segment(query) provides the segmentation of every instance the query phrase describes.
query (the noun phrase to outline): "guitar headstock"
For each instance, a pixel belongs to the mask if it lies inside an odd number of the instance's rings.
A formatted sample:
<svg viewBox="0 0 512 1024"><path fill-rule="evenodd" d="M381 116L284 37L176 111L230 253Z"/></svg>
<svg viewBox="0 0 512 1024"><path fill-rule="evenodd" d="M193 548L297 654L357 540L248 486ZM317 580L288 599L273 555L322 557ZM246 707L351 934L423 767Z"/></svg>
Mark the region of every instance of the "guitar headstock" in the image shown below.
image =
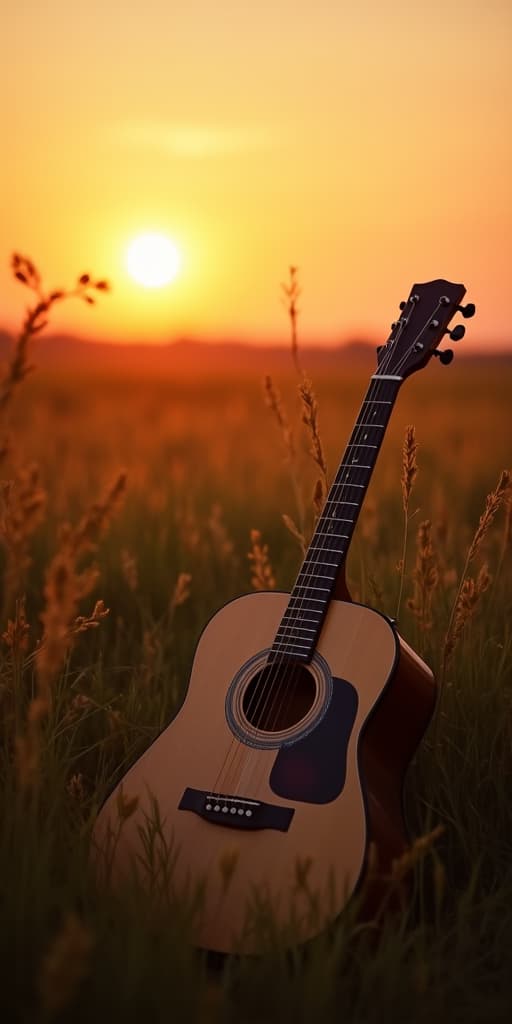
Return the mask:
<svg viewBox="0 0 512 1024"><path fill-rule="evenodd" d="M400 303L400 315L391 326L391 333L386 343L378 348L378 368L376 376L387 375L404 378L426 365L433 355L438 355L443 363L452 362L453 350L437 351L437 347L446 333L454 341L460 340L466 331L463 325L458 325L450 330L448 325L455 314L459 311L465 319L475 314L475 306L471 303L462 308L460 304L466 290L464 286L440 279L426 283L413 285L408 300Z"/></svg>

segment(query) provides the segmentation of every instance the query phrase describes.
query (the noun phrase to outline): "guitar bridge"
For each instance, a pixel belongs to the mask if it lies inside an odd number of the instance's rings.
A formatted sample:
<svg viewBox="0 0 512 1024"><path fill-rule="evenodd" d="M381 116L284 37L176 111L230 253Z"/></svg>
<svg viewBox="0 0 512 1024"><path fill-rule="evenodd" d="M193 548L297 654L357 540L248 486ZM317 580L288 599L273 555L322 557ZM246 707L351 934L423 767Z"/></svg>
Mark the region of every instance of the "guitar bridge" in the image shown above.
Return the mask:
<svg viewBox="0 0 512 1024"><path fill-rule="evenodd" d="M184 792L177 809L192 811L209 822L227 827L244 830L273 829L283 831L288 831L294 813L294 809L236 796L216 794L187 787Z"/></svg>

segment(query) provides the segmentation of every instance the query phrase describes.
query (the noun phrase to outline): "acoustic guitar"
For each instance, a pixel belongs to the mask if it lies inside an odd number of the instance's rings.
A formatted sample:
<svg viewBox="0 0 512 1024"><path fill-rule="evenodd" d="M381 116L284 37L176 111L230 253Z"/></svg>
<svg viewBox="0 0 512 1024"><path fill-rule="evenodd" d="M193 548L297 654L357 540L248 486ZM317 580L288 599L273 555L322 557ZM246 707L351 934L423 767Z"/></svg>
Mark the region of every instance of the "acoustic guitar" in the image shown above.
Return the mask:
<svg viewBox="0 0 512 1024"><path fill-rule="evenodd" d="M378 871L384 874L408 842L401 805L404 775L433 712L437 691L431 671L398 634L394 621L380 612L351 600L345 582L345 564L350 542L394 404L403 381L437 355L447 364L454 352L436 350L445 332L455 341L464 335L464 326L448 327L456 311L469 318L475 310L473 305L460 306L465 286L437 280L414 285L384 345L378 347L377 365L291 593L254 592L229 602L210 619L198 642L186 697L175 718L127 773L101 809L92 835L98 864L107 865L109 880L121 879L136 870L152 892L196 901L196 945L213 952L261 952L265 911L270 910L277 930L290 928L303 942L322 931L338 916L368 875L370 841L376 854ZM136 811L125 814L126 799L138 797Z"/></svg>

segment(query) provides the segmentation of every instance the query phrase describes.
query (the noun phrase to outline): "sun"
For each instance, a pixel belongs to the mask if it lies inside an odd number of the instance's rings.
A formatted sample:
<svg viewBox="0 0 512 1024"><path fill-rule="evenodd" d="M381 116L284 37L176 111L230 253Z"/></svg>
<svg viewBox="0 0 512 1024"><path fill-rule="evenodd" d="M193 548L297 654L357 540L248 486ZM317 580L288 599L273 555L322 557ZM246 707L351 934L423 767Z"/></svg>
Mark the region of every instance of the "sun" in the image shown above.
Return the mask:
<svg viewBox="0 0 512 1024"><path fill-rule="evenodd" d="M148 233L138 237L131 242L126 253L126 263L129 274L136 282L145 287L156 288L166 285L176 277L181 267L181 256L177 247L168 237L155 233Z"/></svg>

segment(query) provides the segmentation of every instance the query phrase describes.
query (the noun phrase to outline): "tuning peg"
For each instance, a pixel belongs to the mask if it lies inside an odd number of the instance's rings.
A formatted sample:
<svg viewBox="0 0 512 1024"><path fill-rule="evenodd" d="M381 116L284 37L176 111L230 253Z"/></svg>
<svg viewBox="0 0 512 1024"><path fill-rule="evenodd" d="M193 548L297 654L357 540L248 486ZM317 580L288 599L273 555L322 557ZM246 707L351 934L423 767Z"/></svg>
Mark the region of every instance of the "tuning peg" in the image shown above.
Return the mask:
<svg viewBox="0 0 512 1024"><path fill-rule="evenodd" d="M445 331L453 341L459 341L464 337L465 333L465 325L456 325L451 331L447 330Z"/></svg>
<svg viewBox="0 0 512 1024"><path fill-rule="evenodd" d="M453 360L454 356L453 350L449 349L447 350L434 350L433 355L439 358L443 365L448 365Z"/></svg>
<svg viewBox="0 0 512 1024"><path fill-rule="evenodd" d="M470 318L474 316L476 311L476 307L473 303L469 303L464 306L457 306L456 310L462 314L464 318Z"/></svg>

